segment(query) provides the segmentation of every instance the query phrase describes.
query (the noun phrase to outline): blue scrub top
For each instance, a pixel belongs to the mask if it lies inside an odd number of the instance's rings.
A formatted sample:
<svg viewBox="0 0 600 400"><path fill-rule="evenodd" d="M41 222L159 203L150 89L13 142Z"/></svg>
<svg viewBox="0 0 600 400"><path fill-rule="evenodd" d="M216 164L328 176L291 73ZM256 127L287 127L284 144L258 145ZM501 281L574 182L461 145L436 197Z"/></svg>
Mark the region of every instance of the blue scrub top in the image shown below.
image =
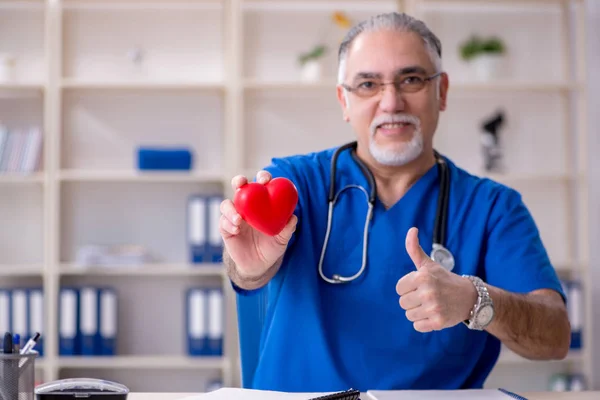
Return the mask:
<svg viewBox="0 0 600 400"><path fill-rule="evenodd" d="M419 179L395 205L388 209L377 199L369 231L367 266L362 276L352 283L333 285L322 280L317 270L327 223L327 198L330 180L330 163L335 148L320 152L275 159L267 169L274 177L285 177L293 181L299 191L299 201L295 213L298 218L297 229L289 245L281 268L268 285L268 307L261 339L261 352L254 379L254 389L314 392L354 389L442 389L481 388L498 358L501 343L486 331L471 331L462 323L444 330L426 333L416 332L399 305L399 298L395 289L397 281L415 268L405 249L405 238L410 227L418 226L420 243L426 253L430 254L439 187L438 169L435 165ZM451 173L447 239L447 246L456 259L455 273L477 275L491 285L513 292L523 293L542 288L554 289L564 297L561 286L541 241L538 230L519 193L496 182L471 175L448 160ZM363 192L353 189L343 193L335 207L333 223L323 269L328 278L336 273L346 276L354 275L361 266L367 200ZM335 192L347 185L361 185L369 191L369 184L348 150L338 157ZM251 293L235 288L243 296Z"/></svg>

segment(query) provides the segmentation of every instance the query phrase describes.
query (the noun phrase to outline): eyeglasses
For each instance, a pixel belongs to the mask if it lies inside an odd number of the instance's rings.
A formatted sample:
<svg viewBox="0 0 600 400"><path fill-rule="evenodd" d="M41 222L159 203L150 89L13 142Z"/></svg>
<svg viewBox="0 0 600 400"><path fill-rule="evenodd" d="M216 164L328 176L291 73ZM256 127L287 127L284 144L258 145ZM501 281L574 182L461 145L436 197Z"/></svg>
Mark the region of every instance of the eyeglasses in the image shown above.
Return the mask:
<svg viewBox="0 0 600 400"><path fill-rule="evenodd" d="M441 75L442 71L435 74L427 77L425 77L418 75L413 75L403 76L401 79L390 82L383 82L376 79L370 79L362 81L353 86L342 84L342 87L360 97L365 98L371 97L383 91L386 85L394 85L394 87L398 93L414 93L423 89L428 82Z"/></svg>

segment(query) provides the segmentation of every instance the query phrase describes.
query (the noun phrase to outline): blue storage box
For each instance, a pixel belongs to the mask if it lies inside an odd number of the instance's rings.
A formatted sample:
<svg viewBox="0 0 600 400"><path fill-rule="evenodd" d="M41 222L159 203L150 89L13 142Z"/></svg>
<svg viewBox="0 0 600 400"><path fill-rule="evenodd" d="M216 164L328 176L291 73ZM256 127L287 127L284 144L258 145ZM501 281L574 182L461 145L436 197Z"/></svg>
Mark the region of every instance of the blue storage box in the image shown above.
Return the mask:
<svg viewBox="0 0 600 400"><path fill-rule="evenodd" d="M140 147L137 152L138 164L138 170L192 170L192 160L193 156L191 150L183 148L162 148Z"/></svg>

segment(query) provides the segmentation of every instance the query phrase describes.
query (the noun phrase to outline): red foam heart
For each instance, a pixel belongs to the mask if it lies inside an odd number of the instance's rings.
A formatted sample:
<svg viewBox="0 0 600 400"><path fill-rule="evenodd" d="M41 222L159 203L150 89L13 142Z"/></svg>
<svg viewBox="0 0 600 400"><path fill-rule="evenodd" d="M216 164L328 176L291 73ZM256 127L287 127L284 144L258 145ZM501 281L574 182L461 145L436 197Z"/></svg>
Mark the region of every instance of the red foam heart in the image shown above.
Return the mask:
<svg viewBox="0 0 600 400"><path fill-rule="evenodd" d="M256 229L270 236L274 236L280 233L292 215L298 201L298 193L296 188L290 180L285 178L274 178L266 184L254 183L248 183L239 188L234 195L234 204L238 212L246 222Z"/></svg>

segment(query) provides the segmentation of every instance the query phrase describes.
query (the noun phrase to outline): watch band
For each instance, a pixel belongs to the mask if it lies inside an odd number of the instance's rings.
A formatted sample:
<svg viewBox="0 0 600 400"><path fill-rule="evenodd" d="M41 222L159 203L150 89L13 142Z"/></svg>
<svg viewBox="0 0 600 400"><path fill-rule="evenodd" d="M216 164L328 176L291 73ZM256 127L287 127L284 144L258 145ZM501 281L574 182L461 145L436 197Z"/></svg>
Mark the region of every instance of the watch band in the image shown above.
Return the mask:
<svg viewBox="0 0 600 400"><path fill-rule="evenodd" d="M478 296L476 302L471 310L469 319L464 322L469 329L478 330L483 330L491 321L484 325L479 324L477 318L479 312L483 307L488 306L492 306L493 308L493 303L488 291L482 279L476 276L466 275L462 276L469 279L473 284L477 292Z"/></svg>

